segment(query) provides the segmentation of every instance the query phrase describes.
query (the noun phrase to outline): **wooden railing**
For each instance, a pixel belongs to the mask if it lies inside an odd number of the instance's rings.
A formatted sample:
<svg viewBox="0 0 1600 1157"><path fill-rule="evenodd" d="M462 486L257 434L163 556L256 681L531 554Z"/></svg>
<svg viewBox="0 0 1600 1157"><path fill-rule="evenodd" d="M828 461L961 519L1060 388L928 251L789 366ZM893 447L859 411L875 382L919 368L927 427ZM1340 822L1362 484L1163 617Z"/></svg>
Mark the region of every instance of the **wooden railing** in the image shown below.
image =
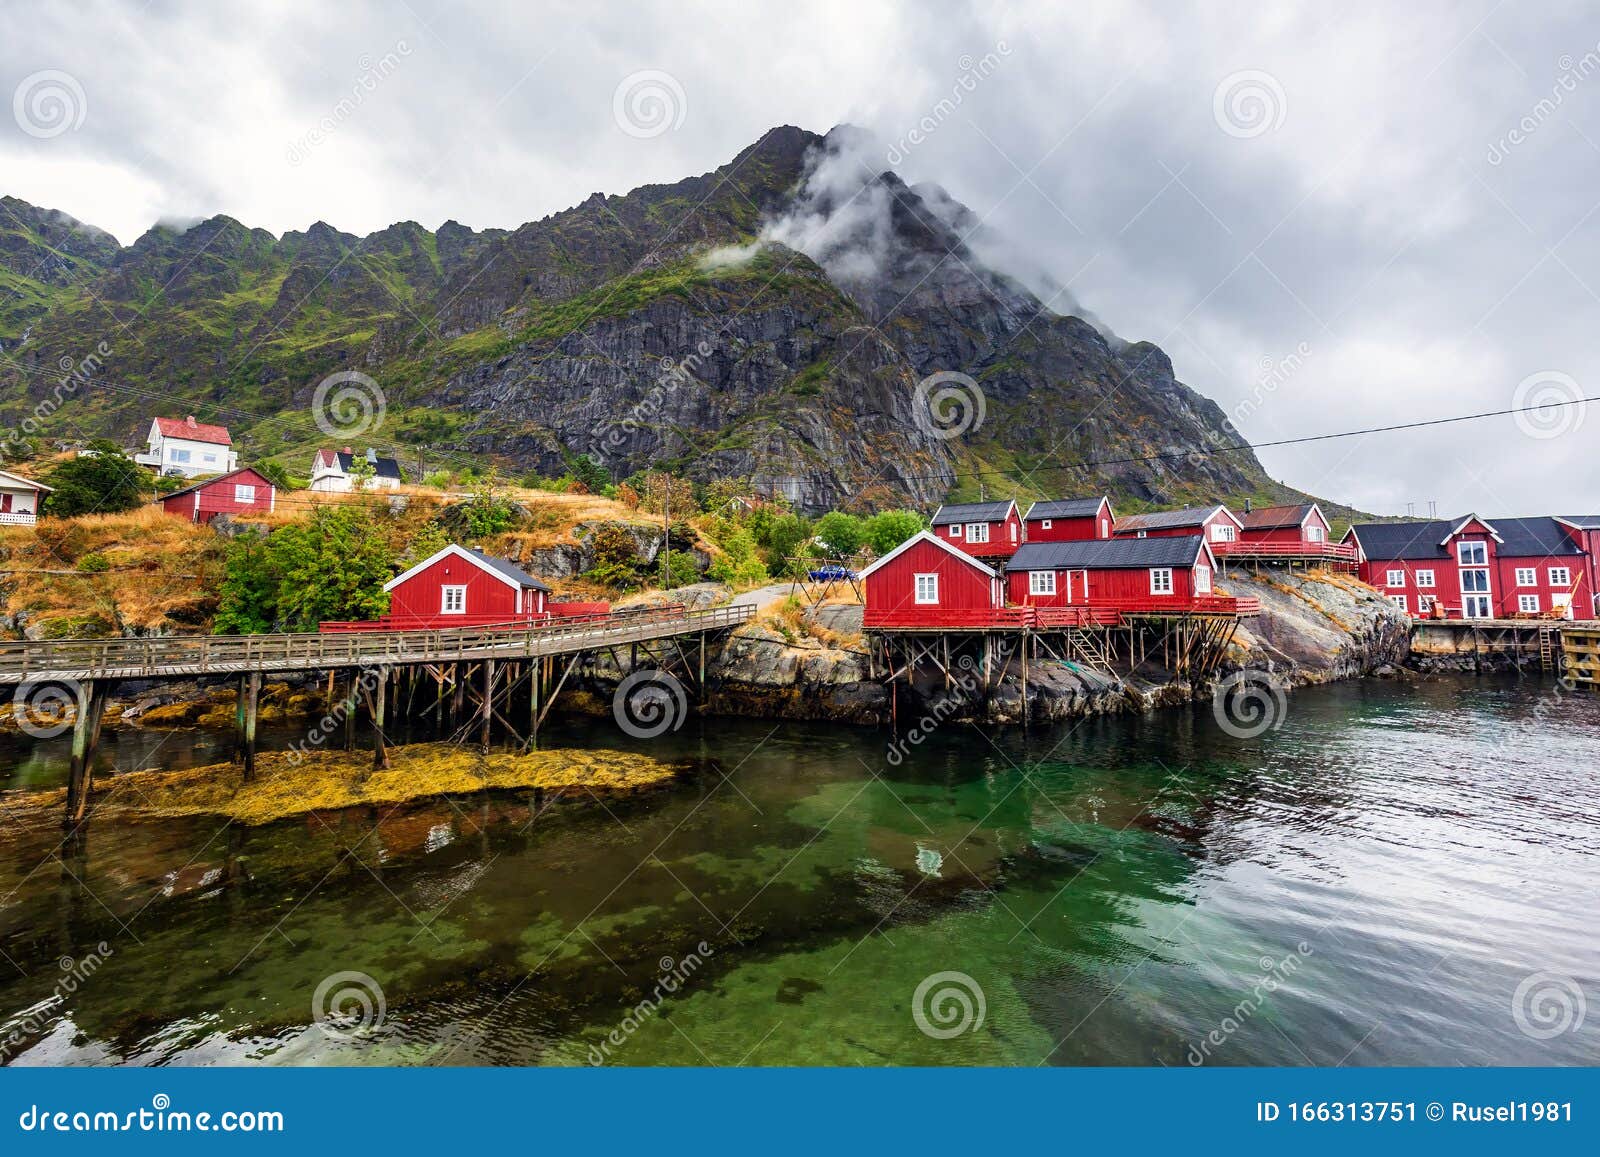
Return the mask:
<svg viewBox="0 0 1600 1157"><path fill-rule="evenodd" d="M1189 598L1152 596L1118 599L1113 602L1062 606L1010 606L1002 608L951 609L922 606L901 606L888 611L867 607L862 618L864 630L974 630L1061 629L1071 627L1102 627L1120 625L1124 616L1185 615L1248 617L1261 614L1260 600L1250 596L1201 595Z"/></svg>
<svg viewBox="0 0 1600 1157"><path fill-rule="evenodd" d="M295 671L493 658L523 658L569 653L615 644L733 628L748 620L755 609L745 605L690 611L676 606L601 616L547 620L531 625L414 631L374 631L233 636L182 636L157 638L0 642L0 684L65 679L130 678L258 671Z"/></svg>
<svg viewBox="0 0 1600 1157"><path fill-rule="evenodd" d="M1211 543L1213 552L1219 558L1264 559L1313 559L1353 563L1358 561L1358 551L1355 543L1268 542L1241 540L1241 541Z"/></svg>

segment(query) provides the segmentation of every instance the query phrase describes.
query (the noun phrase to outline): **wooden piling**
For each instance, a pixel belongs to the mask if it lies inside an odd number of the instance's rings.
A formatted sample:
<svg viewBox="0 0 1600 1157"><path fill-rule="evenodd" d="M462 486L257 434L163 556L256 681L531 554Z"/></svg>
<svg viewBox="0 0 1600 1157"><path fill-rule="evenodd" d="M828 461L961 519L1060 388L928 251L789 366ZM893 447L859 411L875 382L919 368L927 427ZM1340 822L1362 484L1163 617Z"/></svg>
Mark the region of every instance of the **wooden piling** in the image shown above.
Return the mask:
<svg viewBox="0 0 1600 1157"><path fill-rule="evenodd" d="M86 680L76 684L76 708L70 761L65 823L69 828L81 823L85 816L92 788L92 774L93 762L100 735L104 708L109 692L109 684L100 680Z"/></svg>
<svg viewBox="0 0 1600 1157"><path fill-rule="evenodd" d="M254 778L256 763L258 710L263 677L260 671L249 672L244 679L244 698L242 747L243 779L249 781Z"/></svg>
<svg viewBox="0 0 1600 1157"><path fill-rule="evenodd" d="M485 755L489 754L492 716L493 689L495 674L495 660L484 660L482 667L482 693L480 727L480 753Z"/></svg>
<svg viewBox="0 0 1600 1157"><path fill-rule="evenodd" d="M385 734L386 718L386 694L387 678L381 673L369 694L369 707L374 734L374 747L373 770L386 770L391 766Z"/></svg>

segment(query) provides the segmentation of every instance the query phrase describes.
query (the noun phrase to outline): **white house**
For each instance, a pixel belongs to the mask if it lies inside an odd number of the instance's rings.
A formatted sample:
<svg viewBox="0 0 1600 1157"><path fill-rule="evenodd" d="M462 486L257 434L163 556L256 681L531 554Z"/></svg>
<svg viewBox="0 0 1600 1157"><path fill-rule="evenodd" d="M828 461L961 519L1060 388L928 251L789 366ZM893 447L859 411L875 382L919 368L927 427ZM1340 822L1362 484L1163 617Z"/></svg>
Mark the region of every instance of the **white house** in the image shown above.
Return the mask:
<svg viewBox="0 0 1600 1157"><path fill-rule="evenodd" d="M309 489L322 492L351 492L354 488L352 469L357 458L350 446L337 451L319 448L313 461ZM401 471L396 458L379 456L374 449L368 448L365 453L365 461L370 470L362 489L393 489L402 483Z"/></svg>
<svg viewBox="0 0 1600 1157"><path fill-rule="evenodd" d="M34 524L44 495L51 492L52 488L0 469L0 524Z"/></svg>
<svg viewBox="0 0 1600 1157"><path fill-rule="evenodd" d="M158 475L189 477L225 473L238 468L238 456L231 448L231 436L225 427L197 422L191 414L184 419L158 418L153 420L147 438L148 450L134 455L134 461L155 470Z"/></svg>

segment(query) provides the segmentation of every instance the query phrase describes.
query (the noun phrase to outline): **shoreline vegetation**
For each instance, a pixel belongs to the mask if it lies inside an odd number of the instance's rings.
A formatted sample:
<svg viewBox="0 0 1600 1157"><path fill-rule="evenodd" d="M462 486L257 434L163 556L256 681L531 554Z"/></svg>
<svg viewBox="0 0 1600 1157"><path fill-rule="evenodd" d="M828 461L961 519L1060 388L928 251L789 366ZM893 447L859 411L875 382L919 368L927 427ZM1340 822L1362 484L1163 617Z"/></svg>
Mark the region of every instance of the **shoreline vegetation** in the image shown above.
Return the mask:
<svg viewBox="0 0 1600 1157"><path fill-rule="evenodd" d="M561 793L569 790L596 797L626 795L668 785L690 772L689 764L663 762L641 754L608 749L559 749L522 753L495 750L486 756L454 744L435 742L391 747L391 768L372 770L370 752L259 753L255 778L245 783L240 766L227 762L180 770L128 772L96 778L93 799L94 814L107 818L168 818L205 815L227 818L252 827L310 813L365 806L398 805L421 800L494 790L523 789ZM38 811L58 816L65 800L65 788L9 795L5 807L12 816Z"/></svg>

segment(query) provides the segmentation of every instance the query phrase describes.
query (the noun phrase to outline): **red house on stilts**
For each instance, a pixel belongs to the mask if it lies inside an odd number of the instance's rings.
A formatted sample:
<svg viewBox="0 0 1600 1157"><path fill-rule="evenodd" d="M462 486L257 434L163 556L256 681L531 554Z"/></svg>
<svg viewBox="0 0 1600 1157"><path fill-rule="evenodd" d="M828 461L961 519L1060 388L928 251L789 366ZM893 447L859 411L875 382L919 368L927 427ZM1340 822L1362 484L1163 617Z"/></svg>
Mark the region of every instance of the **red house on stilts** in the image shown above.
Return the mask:
<svg viewBox="0 0 1600 1157"><path fill-rule="evenodd" d="M998 573L934 532L922 531L882 557L863 571L864 601L863 625L868 628L939 628L968 625L982 626L994 623L1004 600Z"/></svg>
<svg viewBox="0 0 1600 1157"><path fill-rule="evenodd" d="M931 522L933 533L942 540L976 558L1002 559L1010 556L1023 541L1022 522L1014 500L940 505Z"/></svg>
<svg viewBox="0 0 1600 1157"><path fill-rule="evenodd" d="M1032 504L1024 519L1024 541L1028 543L1108 539L1112 537L1116 519L1108 497L1102 496L1098 498L1081 498L1039 501Z"/></svg>
<svg viewBox="0 0 1600 1157"><path fill-rule="evenodd" d="M1207 542L1199 535L1025 544L1005 565L1006 594L1013 604L1042 608L1095 607L1119 613L1184 613L1220 609L1239 601L1216 596L1212 585L1217 563Z"/></svg>
<svg viewBox="0 0 1600 1157"><path fill-rule="evenodd" d="M1238 541L1244 525L1224 504L1215 506L1186 508L1174 511L1160 511L1123 517L1115 523L1114 536L1140 538L1153 537L1202 535L1212 546Z"/></svg>
<svg viewBox="0 0 1600 1157"><path fill-rule="evenodd" d="M376 630L422 630L542 622L552 617L545 600L551 588L510 562L453 543L386 583L383 589L390 594L390 611L376 620L361 622L325 622L319 625L322 631Z"/></svg>

